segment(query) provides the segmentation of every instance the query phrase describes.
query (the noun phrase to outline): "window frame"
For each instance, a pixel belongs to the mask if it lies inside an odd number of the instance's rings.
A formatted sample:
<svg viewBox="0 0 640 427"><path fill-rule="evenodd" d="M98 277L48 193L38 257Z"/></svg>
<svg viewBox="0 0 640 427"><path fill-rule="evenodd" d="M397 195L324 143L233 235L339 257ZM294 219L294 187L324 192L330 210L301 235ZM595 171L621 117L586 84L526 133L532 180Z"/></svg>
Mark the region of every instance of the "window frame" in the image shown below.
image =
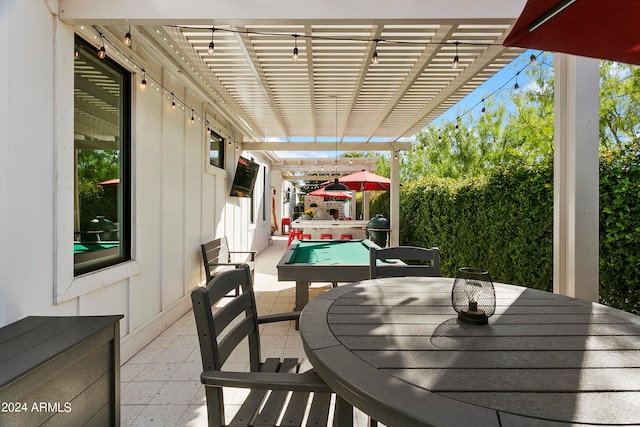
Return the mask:
<svg viewBox="0 0 640 427"><path fill-rule="evenodd" d="M226 166L225 158L226 152L225 147L226 139L220 135L212 129L209 129L207 139L208 167L216 168L221 170L225 170L225 164ZM216 138L219 143L219 147L217 151L219 161L218 164L212 163L211 153L212 151L211 146L212 138Z"/></svg>
<svg viewBox="0 0 640 427"><path fill-rule="evenodd" d="M131 189L132 175L132 115L133 93L132 87L135 75L113 59L107 56L99 62L106 65L111 73L117 74L120 80L120 94L118 102L119 114L119 131L118 135L119 169L118 173L119 185L117 200L118 219L118 251L115 255L111 252L102 256L97 256L95 261L87 263L77 264L75 254L73 258L73 277L78 277L131 261L132 223L132 193ZM80 35L74 34L74 43L79 50L85 51L88 56L96 57L98 49ZM74 63L73 69L74 93L76 86L76 71ZM74 176L77 172L77 165L74 164ZM78 191L77 183L73 191ZM74 118L74 129L76 123Z"/></svg>

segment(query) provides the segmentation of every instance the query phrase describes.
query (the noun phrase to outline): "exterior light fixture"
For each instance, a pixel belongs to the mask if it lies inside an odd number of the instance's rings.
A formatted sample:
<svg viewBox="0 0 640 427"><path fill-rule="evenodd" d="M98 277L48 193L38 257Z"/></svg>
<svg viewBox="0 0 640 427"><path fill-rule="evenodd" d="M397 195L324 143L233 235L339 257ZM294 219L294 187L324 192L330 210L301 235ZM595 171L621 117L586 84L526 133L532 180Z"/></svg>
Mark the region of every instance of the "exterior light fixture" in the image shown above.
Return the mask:
<svg viewBox="0 0 640 427"><path fill-rule="evenodd" d="M98 58L102 60L106 57L106 51L104 43L104 36L101 34L100 34L102 42L102 47L98 50L97 55Z"/></svg>
<svg viewBox="0 0 640 427"><path fill-rule="evenodd" d="M213 40L215 29L214 27L211 28L212 32L212 38L210 44L209 42L208 50L208 54L211 55L213 54L214 50L214 42Z"/></svg>
<svg viewBox="0 0 640 427"><path fill-rule="evenodd" d="M130 47L132 43L132 37L130 32L131 26L129 26L129 29L125 35L123 40L124 44L128 47Z"/></svg>
<svg viewBox="0 0 640 427"><path fill-rule="evenodd" d="M459 60L458 49L459 41L456 41L455 43L456 53L453 62L452 67L455 69L457 69L459 65Z"/></svg>
<svg viewBox="0 0 640 427"><path fill-rule="evenodd" d="M335 135L336 140L335 143L335 169L336 175L334 179L334 182L326 186L325 189L326 192L334 192L349 191L349 188L344 184L339 182L338 175L338 153L337 155L338 147L338 124L337 126L338 118L337 107L338 101L337 94L335 97L335 126L336 130Z"/></svg>
<svg viewBox="0 0 640 427"><path fill-rule="evenodd" d="M293 37L294 37L295 45L293 51L292 60L297 63L299 55L299 51L297 45L297 39L299 36L298 34L294 34Z"/></svg>
<svg viewBox="0 0 640 427"><path fill-rule="evenodd" d="M372 57L372 62L373 64L377 64L379 63L379 59L377 49L378 39L375 39L374 42L375 42L374 51Z"/></svg>
<svg viewBox="0 0 640 427"><path fill-rule="evenodd" d="M462 322L477 325L484 325L488 324L488 318L492 316L495 312L496 304L495 290L488 271L476 268L463 267L459 269L453 284L451 298L453 307L458 314L458 319Z"/></svg>

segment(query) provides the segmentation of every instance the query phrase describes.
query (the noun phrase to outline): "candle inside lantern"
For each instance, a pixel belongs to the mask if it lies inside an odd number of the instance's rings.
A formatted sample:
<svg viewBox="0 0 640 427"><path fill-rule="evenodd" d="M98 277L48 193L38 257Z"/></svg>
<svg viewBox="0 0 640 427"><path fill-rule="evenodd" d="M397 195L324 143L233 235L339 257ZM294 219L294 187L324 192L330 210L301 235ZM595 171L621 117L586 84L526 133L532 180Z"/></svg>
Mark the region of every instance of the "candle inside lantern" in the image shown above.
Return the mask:
<svg viewBox="0 0 640 427"><path fill-rule="evenodd" d="M452 304L455 310L458 314L458 319L462 322L481 325L488 323L488 318L495 313L495 290L489 274L486 270L465 267L459 269L452 290Z"/></svg>

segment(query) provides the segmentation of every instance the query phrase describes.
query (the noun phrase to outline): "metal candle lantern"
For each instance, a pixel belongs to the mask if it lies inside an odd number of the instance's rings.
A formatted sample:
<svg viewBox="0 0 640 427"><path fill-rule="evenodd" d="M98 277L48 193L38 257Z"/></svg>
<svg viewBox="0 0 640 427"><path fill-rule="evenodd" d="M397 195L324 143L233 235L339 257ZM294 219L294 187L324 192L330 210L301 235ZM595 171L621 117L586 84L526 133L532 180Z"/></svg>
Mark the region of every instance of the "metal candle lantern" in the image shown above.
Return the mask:
<svg viewBox="0 0 640 427"><path fill-rule="evenodd" d="M495 312L496 300L494 287L489 274L486 270L474 268L464 267L459 269L453 285L451 298L453 307L458 314L459 320L467 323L483 325L488 323L488 317L492 316Z"/></svg>

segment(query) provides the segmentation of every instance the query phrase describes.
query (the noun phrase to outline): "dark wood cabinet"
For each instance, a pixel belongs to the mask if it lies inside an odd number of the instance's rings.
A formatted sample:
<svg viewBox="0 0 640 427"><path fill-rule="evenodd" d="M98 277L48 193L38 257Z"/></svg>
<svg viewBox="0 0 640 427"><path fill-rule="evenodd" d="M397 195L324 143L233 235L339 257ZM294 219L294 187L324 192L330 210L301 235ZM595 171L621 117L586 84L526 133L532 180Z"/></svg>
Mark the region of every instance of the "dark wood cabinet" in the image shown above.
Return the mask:
<svg viewBox="0 0 640 427"><path fill-rule="evenodd" d="M106 316L84 316L62 317L29 316L0 329L0 425L22 426L59 425L79 425L118 426L120 422L120 344L119 321L123 315Z"/></svg>

